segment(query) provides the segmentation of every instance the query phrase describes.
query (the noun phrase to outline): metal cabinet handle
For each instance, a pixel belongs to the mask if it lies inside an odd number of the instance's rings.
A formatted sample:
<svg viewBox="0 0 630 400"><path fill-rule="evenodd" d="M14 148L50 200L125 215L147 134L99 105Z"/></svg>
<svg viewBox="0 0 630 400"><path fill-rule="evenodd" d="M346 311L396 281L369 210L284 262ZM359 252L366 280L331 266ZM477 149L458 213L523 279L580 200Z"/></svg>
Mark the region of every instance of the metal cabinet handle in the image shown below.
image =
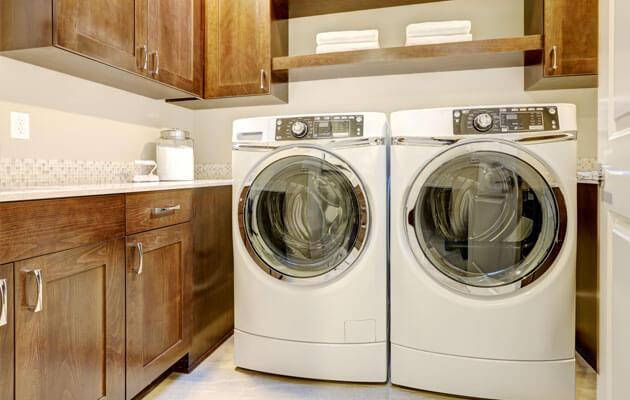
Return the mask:
<svg viewBox="0 0 630 400"><path fill-rule="evenodd" d="M143 271L143 247L142 243L138 242L134 243L128 244L129 247L135 247L138 249L139 257L139 262L138 269L134 271L135 273L136 271L137 275L141 275Z"/></svg>
<svg viewBox="0 0 630 400"><path fill-rule="evenodd" d="M552 49L553 61L552 70L555 71L558 69L558 48L557 46L553 46Z"/></svg>
<svg viewBox="0 0 630 400"><path fill-rule="evenodd" d="M146 45L144 45L139 47L139 50L143 52L142 54L144 54L144 63L142 66L138 66L138 68L142 71L146 71L148 68L148 49Z"/></svg>
<svg viewBox="0 0 630 400"><path fill-rule="evenodd" d="M33 273L35 277L37 285L37 298L35 306L30 305L26 304L26 308L36 313L43 310L43 294L42 275L42 271L43 270L39 269L24 271L26 273Z"/></svg>
<svg viewBox="0 0 630 400"><path fill-rule="evenodd" d="M159 55L159 51L157 50L150 53L154 58L154 69L148 72L151 74L155 75L159 74L160 62Z"/></svg>
<svg viewBox="0 0 630 400"><path fill-rule="evenodd" d="M0 327L7 325L8 321L8 295L7 280L3 278L0 282L0 300L2 303L0 310Z"/></svg>
<svg viewBox="0 0 630 400"><path fill-rule="evenodd" d="M182 208L179 204L171 207L161 208L153 208L152 210L152 214L156 216L163 214L171 213Z"/></svg>
<svg viewBox="0 0 630 400"><path fill-rule="evenodd" d="M266 70L262 69L260 71L260 89L263 90L265 89L265 71Z"/></svg>

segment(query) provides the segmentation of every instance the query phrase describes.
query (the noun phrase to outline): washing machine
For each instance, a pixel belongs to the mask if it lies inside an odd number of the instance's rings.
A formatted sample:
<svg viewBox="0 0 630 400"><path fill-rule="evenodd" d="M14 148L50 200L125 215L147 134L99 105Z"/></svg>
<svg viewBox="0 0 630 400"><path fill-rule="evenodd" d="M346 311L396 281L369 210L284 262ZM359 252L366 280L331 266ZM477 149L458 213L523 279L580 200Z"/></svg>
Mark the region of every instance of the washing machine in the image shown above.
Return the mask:
<svg viewBox="0 0 630 400"><path fill-rule="evenodd" d="M445 108L396 112L391 117L392 140L391 153L391 381L396 385L464 396L495 399L575 400L574 322L575 308L576 216L576 107L568 104L543 104Z"/></svg>
<svg viewBox="0 0 630 400"><path fill-rule="evenodd" d="M234 359L237 367L281 375L324 380L367 382L383 382L387 380L387 148L388 126L386 116L378 113L346 113L243 119L234 122L232 159L233 171L233 218L235 289L235 336Z"/></svg>

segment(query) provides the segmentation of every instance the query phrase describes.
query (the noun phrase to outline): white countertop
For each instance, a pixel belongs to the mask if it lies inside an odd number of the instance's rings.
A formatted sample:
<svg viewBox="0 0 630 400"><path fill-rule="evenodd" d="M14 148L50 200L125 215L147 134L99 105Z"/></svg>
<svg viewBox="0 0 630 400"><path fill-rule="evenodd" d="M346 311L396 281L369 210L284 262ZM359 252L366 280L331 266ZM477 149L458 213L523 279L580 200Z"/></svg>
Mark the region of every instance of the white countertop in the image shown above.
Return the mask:
<svg viewBox="0 0 630 400"><path fill-rule="evenodd" d="M181 189L187 189L218 186L228 186L232 184L232 179L217 179L215 180L203 180L171 182L129 183L108 184L76 185L39 186L8 188L0 188L0 202L7 202L46 199L114 194Z"/></svg>

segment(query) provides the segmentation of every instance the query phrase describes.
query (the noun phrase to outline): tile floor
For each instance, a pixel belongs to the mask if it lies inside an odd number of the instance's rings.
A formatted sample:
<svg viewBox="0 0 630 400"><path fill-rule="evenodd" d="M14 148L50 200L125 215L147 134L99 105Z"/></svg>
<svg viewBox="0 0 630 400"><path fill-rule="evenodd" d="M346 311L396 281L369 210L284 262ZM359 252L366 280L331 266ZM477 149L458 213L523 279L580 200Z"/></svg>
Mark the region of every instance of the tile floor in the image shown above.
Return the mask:
<svg viewBox="0 0 630 400"><path fill-rule="evenodd" d="M453 397L424 392L408 390L389 385L373 385L334 383L295 379L263 374L234 368L233 363L233 338L231 338L190 374L172 374L163 381L153 390L145 396L143 400L256 400L294 400L298 399L347 400L398 400L463 399L460 397ZM577 370L577 400L596 400L596 374L580 357Z"/></svg>

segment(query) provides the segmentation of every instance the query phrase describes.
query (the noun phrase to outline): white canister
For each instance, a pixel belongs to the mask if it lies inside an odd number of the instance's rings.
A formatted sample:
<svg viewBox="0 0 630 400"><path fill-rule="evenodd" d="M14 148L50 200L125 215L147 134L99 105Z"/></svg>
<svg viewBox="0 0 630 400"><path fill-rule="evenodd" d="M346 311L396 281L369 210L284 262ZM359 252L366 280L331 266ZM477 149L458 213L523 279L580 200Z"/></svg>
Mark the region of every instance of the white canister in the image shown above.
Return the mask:
<svg viewBox="0 0 630 400"><path fill-rule="evenodd" d="M161 136L156 145L156 153L158 174L160 181L185 181L194 180L194 160L193 141L188 131L177 129L169 129L161 131Z"/></svg>

